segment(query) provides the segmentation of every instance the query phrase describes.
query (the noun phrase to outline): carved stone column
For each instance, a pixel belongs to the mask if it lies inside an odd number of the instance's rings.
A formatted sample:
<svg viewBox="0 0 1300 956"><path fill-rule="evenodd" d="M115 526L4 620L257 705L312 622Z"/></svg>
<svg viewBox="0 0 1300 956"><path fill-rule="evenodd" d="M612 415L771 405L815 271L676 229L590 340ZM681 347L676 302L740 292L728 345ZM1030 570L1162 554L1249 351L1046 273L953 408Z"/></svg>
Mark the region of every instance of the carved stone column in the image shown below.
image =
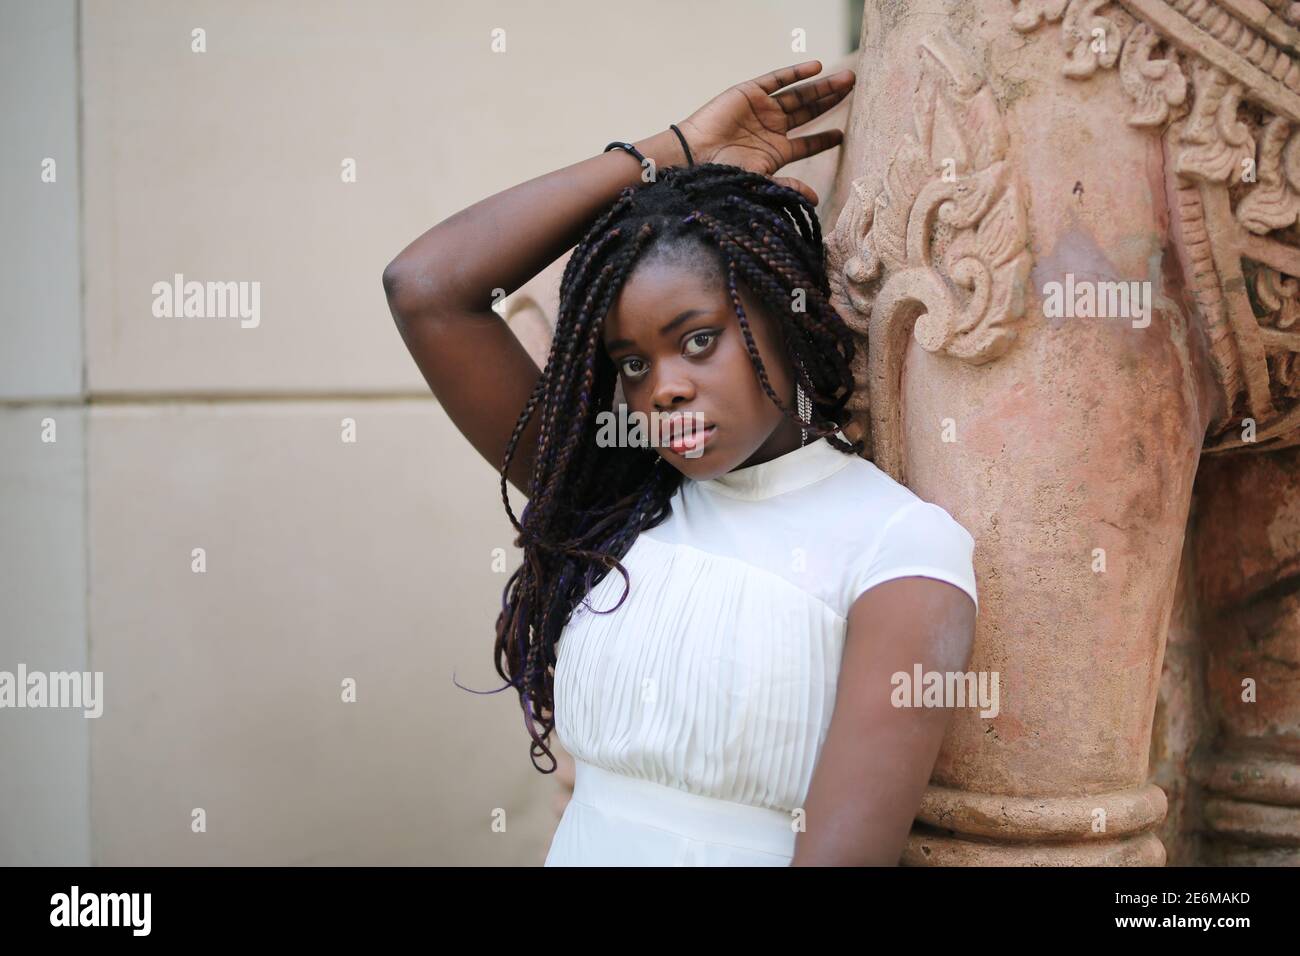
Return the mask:
<svg viewBox="0 0 1300 956"><path fill-rule="evenodd" d="M1203 452L1218 458L1203 480L1196 564L1214 715L1193 765L1202 781L1209 857L1230 862L1293 861L1300 839L1296 672L1300 627L1293 595L1300 526L1293 446L1300 440L1300 228L1300 39L1293 4L1272 0L1030 0L986 6L868 0L844 177L833 194L844 203L827 243L838 307L862 337L856 414L879 465L959 518L975 534L982 605L974 669L1001 673L1001 714L958 713L904 858L909 863L1153 863L1166 856L1152 830L1165 813L1165 794L1148 781L1149 734L1197 460ZM1060 297L1087 285L1118 312L1085 297L1062 311ZM1246 677L1270 697L1267 706L1239 701ZM1119 298L1129 282L1144 307Z"/></svg>
<svg viewBox="0 0 1300 956"><path fill-rule="evenodd" d="M1197 482L1196 571L1202 594L1202 633L1205 644L1207 717L1203 747L1194 766L1201 788L1202 862L1230 865L1300 865L1300 448L1269 455L1241 456L1207 462Z"/></svg>
<svg viewBox="0 0 1300 956"><path fill-rule="evenodd" d="M854 117L846 144L853 184L828 245L839 309L863 336L856 409L878 465L951 512L974 533L982 604L973 670L1000 673L1000 714L985 720L973 709L957 713L903 860L913 864L1160 864L1166 855L1153 830L1166 813L1166 795L1148 781L1148 754L1156 691L1197 463L1208 423L1224 416L1198 323L1183 295L1180 264L1169 248L1169 210L1161 136L1124 120L1130 106L1130 72L1145 85L1143 123L1164 122L1181 91L1146 39L1132 48L1123 79L1114 73L1085 89L1078 79L1116 60L1130 22L1103 27L1103 41L1082 50L1033 27L1062 15L1067 3L970 8L923 0L905 5L867 2ZM1071 290L1076 283L1149 282L1146 314L1044 313L1050 288Z"/></svg>

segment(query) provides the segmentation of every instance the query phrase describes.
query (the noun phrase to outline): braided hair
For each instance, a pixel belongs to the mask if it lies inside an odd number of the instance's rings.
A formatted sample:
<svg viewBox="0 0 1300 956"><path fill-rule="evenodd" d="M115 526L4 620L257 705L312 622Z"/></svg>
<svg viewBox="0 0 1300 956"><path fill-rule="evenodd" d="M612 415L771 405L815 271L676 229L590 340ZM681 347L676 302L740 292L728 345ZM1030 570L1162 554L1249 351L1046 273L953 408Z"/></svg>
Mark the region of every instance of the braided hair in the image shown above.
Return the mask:
<svg viewBox="0 0 1300 956"><path fill-rule="evenodd" d="M501 468L501 495L525 559L507 581L496 627L495 665L498 674L519 692L534 766L544 774L556 770L555 757L546 744L554 727L553 676L557 642L576 605L613 568L624 577L624 592L613 612L627 597L630 580L620 561L642 530L656 526L671 514L670 502L683 475L651 447L599 447L594 439L598 413L612 410L618 370L603 348L604 320L636 263L651 256L689 259L725 281L757 377L767 395L789 418L800 420L771 387L738 292L741 283L777 319L796 377L813 402L813 437L824 437L844 453L861 454L864 442L845 443L833 433L848 420L846 405L854 386L850 365L855 348L851 331L831 306L820 227L814 207L797 191L739 167L708 163L661 169L656 181L624 188L611 207L589 229L567 263L561 282L558 316L546 365L511 435ZM534 413L541 419L526 507L517 519L508 501L506 476L522 434ZM548 769L537 764L542 753L552 760ZM802 289L802 312L791 306Z"/></svg>

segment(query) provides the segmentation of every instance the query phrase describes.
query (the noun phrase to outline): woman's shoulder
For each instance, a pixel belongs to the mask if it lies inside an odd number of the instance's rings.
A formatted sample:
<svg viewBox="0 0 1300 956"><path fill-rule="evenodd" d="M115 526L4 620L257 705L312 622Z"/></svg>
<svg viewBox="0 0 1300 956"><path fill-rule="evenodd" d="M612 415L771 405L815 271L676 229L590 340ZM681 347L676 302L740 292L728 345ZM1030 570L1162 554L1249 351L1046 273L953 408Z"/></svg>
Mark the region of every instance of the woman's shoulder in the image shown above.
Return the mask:
<svg viewBox="0 0 1300 956"><path fill-rule="evenodd" d="M871 462L853 454L849 464L831 477L838 480L825 490L831 494L823 498L823 504L832 504L827 498L833 497L835 507L841 509L845 519L865 526L864 530L881 529L888 524L900 521L911 523L931 523L944 518L957 524L948 511L939 505L924 499Z"/></svg>
<svg viewBox="0 0 1300 956"><path fill-rule="evenodd" d="M957 585L977 600L972 560L975 542L972 534L941 505L926 500L865 459L858 458L836 475L844 477L838 492L840 511L846 535L854 540L852 559L847 562L848 573L847 590L844 595L846 605L868 588L895 577L914 576L933 577Z"/></svg>

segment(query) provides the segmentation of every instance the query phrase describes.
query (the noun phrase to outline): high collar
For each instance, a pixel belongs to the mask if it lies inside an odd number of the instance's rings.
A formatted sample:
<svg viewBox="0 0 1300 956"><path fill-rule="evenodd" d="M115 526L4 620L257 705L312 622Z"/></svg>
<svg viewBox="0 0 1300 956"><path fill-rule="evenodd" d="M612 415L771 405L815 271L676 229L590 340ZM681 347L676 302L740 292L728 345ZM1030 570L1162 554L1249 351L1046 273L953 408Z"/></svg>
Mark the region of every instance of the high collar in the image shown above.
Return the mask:
<svg viewBox="0 0 1300 956"><path fill-rule="evenodd" d="M853 456L830 445L825 437L765 462L731 471L716 478L694 482L699 487L711 492L734 498L752 500L770 498L814 483L837 472L848 465ZM847 441L842 432L836 432L838 438Z"/></svg>

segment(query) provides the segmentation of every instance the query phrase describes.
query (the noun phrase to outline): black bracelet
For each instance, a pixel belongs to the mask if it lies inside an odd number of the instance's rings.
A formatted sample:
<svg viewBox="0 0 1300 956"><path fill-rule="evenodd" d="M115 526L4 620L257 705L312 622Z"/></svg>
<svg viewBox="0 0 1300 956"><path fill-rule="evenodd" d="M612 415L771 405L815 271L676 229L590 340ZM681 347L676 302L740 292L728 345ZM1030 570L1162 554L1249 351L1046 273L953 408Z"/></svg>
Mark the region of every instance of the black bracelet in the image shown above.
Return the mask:
<svg viewBox="0 0 1300 956"><path fill-rule="evenodd" d="M637 159L640 164L644 167L646 162L645 156L630 143L616 141L611 143L605 148L604 153L616 148L624 150Z"/></svg>
<svg viewBox="0 0 1300 956"><path fill-rule="evenodd" d="M675 132L681 143L689 167L694 165L693 158L686 140L684 136L678 128L676 124L670 124L670 128Z"/></svg>

